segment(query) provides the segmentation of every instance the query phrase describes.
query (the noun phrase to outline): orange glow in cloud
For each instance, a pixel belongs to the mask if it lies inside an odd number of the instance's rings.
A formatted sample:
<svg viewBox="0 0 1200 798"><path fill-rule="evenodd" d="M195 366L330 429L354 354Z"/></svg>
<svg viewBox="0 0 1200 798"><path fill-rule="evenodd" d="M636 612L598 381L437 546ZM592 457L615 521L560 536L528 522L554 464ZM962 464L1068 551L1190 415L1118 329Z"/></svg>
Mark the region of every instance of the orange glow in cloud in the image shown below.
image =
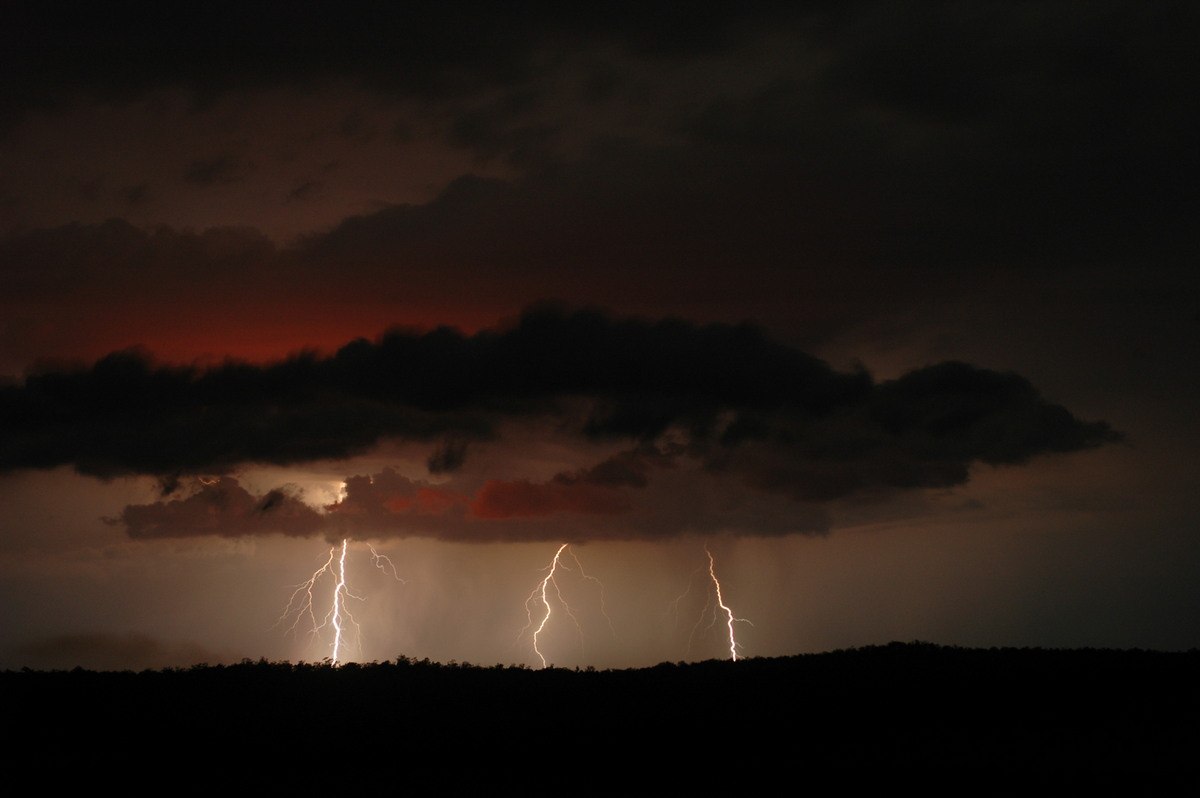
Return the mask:
<svg viewBox="0 0 1200 798"><path fill-rule="evenodd" d="M481 519L533 518L565 513L596 515L615 515L629 511L631 504L625 493L609 486L590 484L566 484L559 482L539 484L524 480L509 481L489 480L480 490L471 505L471 515Z"/></svg>
<svg viewBox="0 0 1200 798"><path fill-rule="evenodd" d="M383 506L392 513L401 514L414 511L422 515L442 515L449 511L455 504L465 502L464 497L434 488L422 487L417 490L415 497L396 495L383 501Z"/></svg>
<svg viewBox="0 0 1200 798"><path fill-rule="evenodd" d="M444 326L456 327L468 334L495 325L504 315L514 315L520 307L441 303L413 304L348 293L331 302L327 298L282 294L273 298L189 295L153 305L130 297L113 297L111 303L69 295L54 303L16 306L0 297L0 317L6 317L11 334L0 352L0 373L19 373L40 359L94 361L112 352L137 347L146 350L158 360L172 363L219 362L227 358L257 362L275 361L306 349L329 354L358 337L372 340L391 327L402 326L421 330Z"/></svg>

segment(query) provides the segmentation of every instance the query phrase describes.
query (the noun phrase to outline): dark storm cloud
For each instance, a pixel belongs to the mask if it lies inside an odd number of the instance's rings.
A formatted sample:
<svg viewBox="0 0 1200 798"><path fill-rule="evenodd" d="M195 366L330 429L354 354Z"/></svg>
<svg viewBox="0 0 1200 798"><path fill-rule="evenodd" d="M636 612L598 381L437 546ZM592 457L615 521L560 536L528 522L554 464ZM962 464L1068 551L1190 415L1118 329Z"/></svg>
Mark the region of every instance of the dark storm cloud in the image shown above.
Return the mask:
<svg viewBox="0 0 1200 798"><path fill-rule="evenodd" d="M521 16L506 8L363 4L319 14L284 6L92 12L64 19L33 7L8 8L11 68L3 70L10 113L76 96L140 97L158 86L191 86L200 95L346 79L393 99L418 97L440 136L486 160L504 159L526 173L511 185L456 184L431 206L392 208L352 219L311 247L331 257L367 254L411 263L413 240L452 249L441 261L518 262L546 270L566 258L605 269L663 268L663 256L698 266L809 269L831 265L889 271L900 265L944 268L1084 264L1124 257L1180 259L1194 251L1190 222L1199 176L1192 146L1199 132L1192 99L1200 90L1200 57L1187 34L1200 24L1200 11L1191 3L1015 4L981 1L908 7L886 2L805 3L783 12L752 5L714 11L611 10L547 9Z"/></svg>
<svg viewBox="0 0 1200 798"><path fill-rule="evenodd" d="M459 470L465 461L468 445L466 440L447 439L442 442L429 457L427 461L427 468L430 473L435 475Z"/></svg>
<svg viewBox="0 0 1200 798"><path fill-rule="evenodd" d="M148 188L145 182L134 185L125 187L121 192L122 196L129 205L136 206L143 203L147 200Z"/></svg>
<svg viewBox="0 0 1200 798"><path fill-rule="evenodd" d="M301 536L313 535L325 527L324 518L295 495L281 488L274 489L261 496L254 496L230 476L217 479L202 480L197 491L184 498L126 507L118 518L106 519L109 523L122 525L132 538L142 539L210 535L229 537L274 533Z"/></svg>
<svg viewBox="0 0 1200 798"><path fill-rule="evenodd" d="M184 179L188 182L201 187L208 187L216 184L233 182L244 179L247 174L254 169L253 164L245 163L235 156L229 155L223 155L211 158L193 160L188 166L184 174Z"/></svg>
<svg viewBox="0 0 1200 798"><path fill-rule="evenodd" d="M116 302L122 296L155 293L161 303L182 286L202 293L208 283L221 283L224 291L230 287L230 278L237 277L247 286L257 287L256 280L277 257L277 250L265 236L249 228L213 228L202 232L178 231L164 225L145 230L119 219L112 219L100 224L69 224L54 228L22 231L0 238L0 263L5 264L0 280L8 299L61 299L78 293Z"/></svg>
<svg viewBox="0 0 1200 798"><path fill-rule="evenodd" d="M477 301L488 320L542 297L706 318L756 317L820 342L830 334L915 307L943 306L1019 271L1024 281L1063 267L1154 269L1193 261L1197 171L1197 50L1187 37L1200 11L1185 3L935 4L915 11L887 2L804 4L777 17L752 6L723 15L690 10L686 26L666 12L559 11L523 17L482 5L477 13L377 6L318 16L284 7L133 12L107 7L64 19L32 4L6 4L9 69L0 69L10 112L86 96L103 99L143 97L157 85L191 85L201 94L276 87L333 77L377 88L381 97L424 96L414 113L463 147L525 165L507 180L461 175L427 204L395 205L348 218L294 247L277 247L253 230L184 232L165 227L142 230L120 221L29 230L0 238L0 310L9 365L69 349L58 337L92 337L150 314L175 321L203 311L206 328L243 327L301 296L319 311L390 301L411 303L394 314ZM244 188L317 205L339 192L306 176L268 190L248 184ZM222 164L251 157L222 141L198 152L196 178L218 179ZM89 352L90 357L127 343L156 344L153 320Z"/></svg>
<svg viewBox="0 0 1200 798"><path fill-rule="evenodd" d="M781 72L742 92L714 92L707 102L681 117L680 128L691 137L691 154L738 167L746 185L779 192L770 200L815 222L819 238L805 243L804 250L948 265L1004 261L1052 266L1135 254L1177 257L1195 247L1193 238L1179 233L1196 202L1197 160L1188 152L1199 122L1185 98L1199 89L1200 62L1182 31L1196 27L1197 9L1177 4L1108 5L1083 10L1078 4L1044 4L1018 8L1010 4L972 3L925 5L919 9L883 3L856 5L833 24L822 41L809 40L824 60L815 74ZM803 206L797 195L820 198L812 209Z"/></svg>
<svg viewBox="0 0 1200 798"><path fill-rule="evenodd" d="M518 169L508 180L461 176L425 205L395 205L351 218L282 250L249 231L142 231L120 222L21 233L0 241L10 328L42 330L48 308L112 304L116 316L144 309L180 316L185 295L223 325L320 284L319 312L336 292L348 308L372 298L504 297L508 307L542 295L612 305L632 297L644 307L727 307L803 320L804 334L819 339L821 325L854 324L1002 281L1005 273L1123 261L1167 265L1194 251L1196 49L1187 36L1200 12L1185 3L955 3L906 8L887 2L805 3L783 13L740 4L735 12L577 9L522 16L505 7L350 6L333 15L271 5L129 12L112 6L53 21L34 6L6 7L2 109L9 124L34 108L145 98L161 87L190 87L202 105L220 94L346 81L422 110L438 137ZM70 464L86 474L163 474L164 496L175 496L182 475L353 456L389 439L426 445L429 473L458 480L480 443L502 436L513 421L547 420L589 442L608 441L635 453L536 480L502 473L453 489L376 474L353 483L333 516L341 523L445 519L442 535L464 534L465 525L549 518L635 518L647 494L683 475L798 504L817 505L861 492L961 485L975 463L1018 464L1043 453L1081 450L1116 438L1104 424L1079 421L1018 376L956 363L935 365L880 384L864 373L841 373L752 327L640 321L542 310L501 331L405 333L264 366L166 367L126 352L74 371L45 368L0 393L0 470ZM194 184L236 177L242 155L219 144L191 165ZM196 529L189 504L128 514L129 529ZM249 495L226 506L252 513L277 501ZM342 134L369 133L341 108ZM320 199L305 178L293 198ZM247 529L265 530L272 514L261 512ZM696 528L693 516L663 528Z"/></svg>
<svg viewBox="0 0 1200 798"><path fill-rule="evenodd" d="M134 473L221 472L247 462L286 464L358 454L385 437L427 441L446 432L480 432L466 414L444 419L399 399L375 398L355 384L339 385L337 360L322 361L304 355L263 368L233 363L207 370L153 365L138 352L120 352L107 356L85 371L29 375L23 388L6 391L1 403L14 414L5 423L5 464L9 467L49 467L72 462L81 473L105 476ZM359 375L358 381L370 382L370 376Z"/></svg>
<svg viewBox="0 0 1200 798"><path fill-rule="evenodd" d="M1041 452L1079 450L1112 438L1105 424L1079 422L1064 409L1044 401L1023 378L952 363L930 367L877 386L865 372L839 373L817 358L771 340L753 325L696 325L677 319L614 318L597 311L566 312L553 305L529 309L512 328L466 335L447 327L424 333L395 330L373 343L359 339L327 358L307 353L262 366L233 362L208 368L158 365L136 352L117 352L84 369L30 374L23 385L3 388L4 448L0 466L6 469L72 464L90 474L209 472L249 463L285 464L356 454L386 438L423 441L457 436L434 457L446 469L461 461L464 441L489 437L503 418L559 417L586 438L650 441L675 428L686 432L694 448L732 449L756 442L835 457L882 442L919 460L1019 462Z"/></svg>
<svg viewBox="0 0 1200 798"><path fill-rule="evenodd" d="M568 49L588 43L615 41L644 57L688 57L728 46L743 22L761 14L751 3L720 10L690 8L682 21L677 10L639 4L609 4L601 8L544 5L523 10L487 3L413 3L346 2L334 9L283 3L214 2L165 6L132 1L64 10L33 3L7 3L3 8L0 70L6 116L53 105L79 95L118 100L133 99L161 85L185 85L205 98L236 87L300 83L329 78L358 79L384 92L433 97L459 94L481 86L520 83L538 72L529 55L548 46Z"/></svg>
<svg viewBox="0 0 1200 798"><path fill-rule="evenodd" d="M865 371L842 373L796 349L771 340L753 325L696 325L676 319L648 320L542 306L528 310L513 327L468 336L447 327L424 333L394 330L374 342L355 340L331 356L302 355L262 366L234 362L208 368L155 365L136 353L114 353L88 368L28 375L25 383L0 389L3 470L71 465L84 474L162 474L163 494L171 494L181 473L218 473L253 464L290 464L356 455L387 439L431 444L431 472L461 469L469 442L496 439L511 421L549 421L563 434L584 441L634 441L635 447L584 469L561 473L548 481L494 479L457 498L442 487L409 482L406 491L347 481L348 497L336 511L374 514L425 505L433 516L452 509L463 519L508 519L563 515L614 516L631 511L639 493L684 462L712 479L725 477L754 491L806 502L824 502L868 489L906 489L963 484L972 463L1017 464L1040 454L1091 448L1119 438L1104 422L1081 422L1063 408L1045 401L1023 377L947 362L878 384ZM317 516L284 493L255 497L226 477L185 498L128 508L121 519L134 535L316 531Z"/></svg>
<svg viewBox="0 0 1200 798"><path fill-rule="evenodd" d="M395 205L369 214L349 217L331 231L309 237L301 244L301 250L316 258L330 261L376 255L411 246L419 252L432 245L436 245L438 256L448 261L454 260L446 251L459 252L476 245L461 239L461 232L465 227L494 247L501 235L513 236L512 229L517 225L517 237L524 238L524 227L534 223L532 211L540 210L540 201L532 208L528 207L532 200L509 181L466 175L453 181L432 201L423 205Z"/></svg>

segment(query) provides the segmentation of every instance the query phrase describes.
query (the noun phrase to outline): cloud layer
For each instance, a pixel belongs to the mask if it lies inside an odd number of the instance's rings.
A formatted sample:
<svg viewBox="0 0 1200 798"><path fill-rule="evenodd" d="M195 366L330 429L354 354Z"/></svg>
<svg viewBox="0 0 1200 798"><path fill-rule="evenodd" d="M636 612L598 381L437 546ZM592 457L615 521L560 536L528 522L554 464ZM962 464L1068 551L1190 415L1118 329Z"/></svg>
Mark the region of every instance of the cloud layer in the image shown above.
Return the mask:
<svg viewBox="0 0 1200 798"><path fill-rule="evenodd" d="M953 486L966 483L972 464L1015 465L1043 453L1079 451L1119 439L1106 423L1080 421L1064 408L1047 402L1025 378L956 362L940 363L877 384L865 371L843 373L793 347L773 341L754 325L694 324L678 319L651 320L541 304L507 327L468 335L447 327L431 331L391 330L374 342L355 340L327 358L308 353L264 365L230 362L206 368L156 364L139 352L117 352L85 368L36 373L0 392L3 427L0 469L68 466L95 476L154 475L171 495L181 475L230 475L243 468L345 459L367 453L385 442L426 447L428 478L405 477L391 470L346 479L344 498L319 513L284 491L253 497L235 479L207 480L193 496L127 509L121 519L134 536L276 532L307 535L329 526L472 538L540 536L531 520L570 517L620 537L702 530L699 514L658 511L672 503L666 493L702 489L738 507L737 524L750 533L777 533L743 517L755 497L813 507L864 492ZM571 447L608 447L616 453L541 481L517 474L481 474L470 469L474 448L515 444L534 427Z"/></svg>

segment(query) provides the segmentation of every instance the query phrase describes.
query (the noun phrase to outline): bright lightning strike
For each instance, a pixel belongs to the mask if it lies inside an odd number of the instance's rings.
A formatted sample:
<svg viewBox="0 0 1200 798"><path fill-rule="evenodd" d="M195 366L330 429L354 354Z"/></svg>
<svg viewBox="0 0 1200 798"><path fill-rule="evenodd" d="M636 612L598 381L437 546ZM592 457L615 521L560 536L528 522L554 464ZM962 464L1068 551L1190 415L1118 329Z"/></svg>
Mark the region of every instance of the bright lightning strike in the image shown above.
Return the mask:
<svg viewBox="0 0 1200 798"><path fill-rule="evenodd" d="M342 628L343 598L346 594L345 569L345 560L348 542L345 538L342 543L338 568L337 581L333 593L333 605L329 617L335 631L334 642L332 648L332 665L337 666L341 644ZM353 619L346 610L346 617L353 623Z"/></svg>
<svg viewBox="0 0 1200 798"><path fill-rule="evenodd" d="M361 628L347 607L347 599L365 600L349 590L346 578L346 562L349 540L344 538L340 547L331 547L328 558L306 581L296 587L276 626L292 621L287 631L294 635L302 625L307 624L309 639L318 638L322 630L329 626L333 631L330 660L332 665L337 666L342 659L345 647L343 640L352 629L355 645L361 647ZM334 579L330 608L327 613L318 620L315 592L318 584L327 574ZM385 555L380 554L368 544L374 564L381 570L392 575L396 580L404 583L391 560Z"/></svg>
<svg viewBox="0 0 1200 798"><path fill-rule="evenodd" d="M606 611L603 585L599 579L586 573L576 554L565 542L559 547L546 570L546 575L531 592L525 602L528 622L518 635L518 640L532 627L532 644L534 652L538 657L543 668L547 667L547 661L539 646L539 638L552 617L554 605L551 601L551 594L574 624L579 635L581 644L583 640L583 630L577 617L563 596L557 580L557 573L560 568L567 571L573 570L563 561L567 557L573 560L581 578L595 583L600 588L600 610L615 636L611 620ZM541 619L535 623L535 608L539 603L542 607Z"/></svg>
<svg viewBox="0 0 1200 798"><path fill-rule="evenodd" d="M717 605L725 614L727 618L726 624L728 629L729 647L732 662L738 660L737 646L734 629L734 622L740 622L751 623L745 619L735 618L731 609L724 602L722 595L722 590L720 582L715 573L715 562L712 554L706 545L705 549L709 562L709 573L715 592Z"/></svg>
<svg viewBox="0 0 1200 798"><path fill-rule="evenodd" d="M725 620L723 624L727 627L730 657L732 661L737 661L739 657L734 624L739 623L753 624L747 619L735 617L732 610L724 601L721 584L715 572L715 560L710 550L705 545L705 553L708 559L708 575L712 590L708 595L704 606L689 638L688 653L690 655L692 644L706 617L710 618L709 623L705 630L712 630L717 624L719 616L723 613ZM677 610L679 603L692 590L690 581L688 589L673 601L673 607ZM702 567L693 572L693 578L704 569Z"/></svg>

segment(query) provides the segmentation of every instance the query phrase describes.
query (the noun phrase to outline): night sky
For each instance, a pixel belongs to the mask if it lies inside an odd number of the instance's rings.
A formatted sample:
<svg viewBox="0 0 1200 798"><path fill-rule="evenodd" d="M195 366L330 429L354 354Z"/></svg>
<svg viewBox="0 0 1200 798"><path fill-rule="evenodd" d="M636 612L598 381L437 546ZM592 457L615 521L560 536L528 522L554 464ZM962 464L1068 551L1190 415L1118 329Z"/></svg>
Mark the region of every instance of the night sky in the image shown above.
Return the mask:
<svg viewBox="0 0 1200 798"><path fill-rule="evenodd" d="M280 620L295 589L346 540L350 608L362 629L340 657L537 664L525 604L561 544L572 544L557 582L579 626L556 605L539 648L556 665L620 667L729 656L722 620L709 629L708 550L737 623L740 656L777 656L912 639L967 646L1196 648L1199 644L1200 279L1197 275L1199 10L1187 2L967 3L820 2L661 11L638 3L575 8L349 2L318 14L283 3L66 7L10 1L0 16L0 666L138 668L260 658L316 661L331 656L330 638ZM318 621L332 593L323 581L314 592Z"/></svg>

